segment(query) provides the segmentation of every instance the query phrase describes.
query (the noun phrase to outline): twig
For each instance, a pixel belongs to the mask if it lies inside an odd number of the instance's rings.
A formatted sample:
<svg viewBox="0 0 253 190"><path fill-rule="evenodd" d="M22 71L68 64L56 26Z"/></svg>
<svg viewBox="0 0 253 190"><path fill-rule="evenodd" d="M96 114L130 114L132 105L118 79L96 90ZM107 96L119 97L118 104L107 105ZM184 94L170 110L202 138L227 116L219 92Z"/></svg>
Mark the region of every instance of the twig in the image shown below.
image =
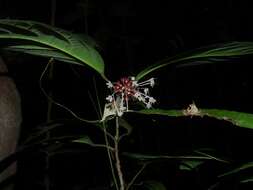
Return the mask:
<svg viewBox="0 0 253 190"><path fill-rule="evenodd" d="M115 139L115 143L114 141L115 145L114 149L115 151L116 167L118 175L120 186L120 190L125 190L125 186L123 177L123 173L122 173L120 160L119 155L119 149L118 144L119 146L119 139L120 141L119 136L120 138L119 133L119 119L120 118L116 117L116 128Z"/></svg>
<svg viewBox="0 0 253 190"><path fill-rule="evenodd" d="M42 81L47 70L50 64L53 59L54 58L51 58L43 71L40 77L40 88L42 92L46 97L49 100L54 104L64 109L68 112L74 117L80 121L88 123L98 123L101 121L99 120L89 120L82 118L75 113L69 108L59 103L52 98L45 90L42 85Z"/></svg>
<svg viewBox="0 0 253 190"><path fill-rule="evenodd" d="M147 163L143 164L143 165L140 169L132 179L129 183L126 188L126 190L130 189L130 188L133 184L137 178L142 172L146 167L148 164L149 163Z"/></svg>
<svg viewBox="0 0 253 190"><path fill-rule="evenodd" d="M51 185L49 173L50 165L50 152L46 152L46 156L45 160L46 168L45 167L47 174L46 173L44 181L45 185L45 189L48 190L49 190ZM56 5L56 0L51 0L51 19L50 23L53 27L55 25L55 21ZM47 118L47 122L51 121L52 114L53 102L50 100L48 100ZM54 63L53 65L54 60L52 59L51 59L48 61L52 63L49 70L49 80L51 80L53 79ZM45 139L47 140L50 139L51 133L50 135L50 131L47 131ZM53 92L52 93L52 89L50 89L49 96L52 96Z"/></svg>
<svg viewBox="0 0 253 190"><path fill-rule="evenodd" d="M96 83L95 77L93 77L93 83L95 91L96 101L97 99L97 104L99 112L99 118L102 119L103 115L101 107L100 100L98 95L98 91Z"/></svg>

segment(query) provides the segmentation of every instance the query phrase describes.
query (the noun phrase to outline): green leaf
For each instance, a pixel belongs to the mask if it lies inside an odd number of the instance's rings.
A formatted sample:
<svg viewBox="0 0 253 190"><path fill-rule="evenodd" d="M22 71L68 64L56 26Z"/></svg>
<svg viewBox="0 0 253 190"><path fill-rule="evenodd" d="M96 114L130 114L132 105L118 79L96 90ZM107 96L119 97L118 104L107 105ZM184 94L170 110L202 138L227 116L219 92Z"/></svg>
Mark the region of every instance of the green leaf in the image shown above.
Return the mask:
<svg viewBox="0 0 253 190"><path fill-rule="evenodd" d="M104 73L104 63L102 58L95 48L94 49L95 43L90 39L92 38L82 35L76 35L70 32L38 22L32 21L16 20L0 19L0 40L2 48L9 50L21 52L36 55L52 58L62 61L74 64L81 65L86 65L92 68L100 74L105 78Z"/></svg>
<svg viewBox="0 0 253 190"><path fill-rule="evenodd" d="M82 138L75 140L72 141L72 142L84 144L91 146L91 147L102 148L110 149L111 151L115 150L113 148L104 144L97 144L92 141L88 136L83 136Z"/></svg>
<svg viewBox="0 0 253 190"><path fill-rule="evenodd" d="M206 154L205 155L201 154L189 155L177 155L172 156L164 155L151 155L135 153L125 152L124 151L123 155L128 157L134 159L141 161L148 161L146 162L161 160L182 160L182 161L186 160L201 161L210 160L214 160L222 162L227 162L223 160Z"/></svg>
<svg viewBox="0 0 253 190"><path fill-rule="evenodd" d="M119 117L119 125L125 129L127 130L127 134L126 132L125 135L130 135L133 129L133 125L132 127L126 120L121 117Z"/></svg>
<svg viewBox="0 0 253 190"><path fill-rule="evenodd" d="M164 184L161 183L161 182L150 180L151 181L147 181L143 182L143 185L142 186L146 188L144 189L153 190L165 190L167 189Z"/></svg>
<svg viewBox="0 0 253 190"><path fill-rule="evenodd" d="M253 114L241 112L224 110L218 109L202 109L198 110L198 113L194 114L195 113L189 114L191 113L187 114L186 115L185 110L172 110L154 109L143 109L145 110L135 111L135 113L150 115L159 115L175 117L184 116L194 116L201 117L205 116L210 117L221 120L224 120L233 124L237 126L246 128L253 129Z"/></svg>
<svg viewBox="0 0 253 190"><path fill-rule="evenodd" d="M149 115L160 115L174 117L184 116L184 115L182 110L173 110L157 109L141 109L143 110L135 111L133 112L135 113Z"/></svg>
<svg viewBox="0 0 253 190"><path fill-rule="evenodd" d="M81 138L73 141L73 142L85 144L92 145L93 147L94 144L91 139L87 136L85 136Z"/></svg>
<svg viewBox="0 0 253 190"><path fill-rule="evenodd" d="M235 174L244 170L249 169L253 169L253 162L250 162L243 164L236 168L232 170L222 174L217 177L224 177L229 176L233 174Z"/></svg>
<svg viewBox="0 0 253 190"><path fill-rule="evenodd" d="M204 163L204 161L200 160L185 160L181 162L179 168L181 170L186 170L190 171L195 169L200 166L200 165Z"/></svg>
<svg viewBox="0 0 253 190"><path fill-rule="evenodd" d="M253 54L253 42L229 42L227 43L217 44L204 47L191 51L177 55L159 62L146 68L142 71L136 76L136 80L139 80L152 72L162 68L166 66L181 66L190 65L211 63L223 60L228 58L242 56L242 55L246 55Z"/></svg>
<svg viewBox="0 0 253 190"><path fill-rule="evenodd" d="M252 184L253 180L253 177L249 177L249 178L241 180L240 183L250 183L251 182Z"/></svg>
<svg viewBox="0 0 253 190"><path fill-rule="evenodd" d="M45 57L52 57L57 60L69 63L76 64L77 64L75 59L70 57L66 54L60 52L52 48L49 48L32 45L28 45L22 44L24 45L10 45L7 47L3 49L13 51L34 55Z"/></svg>

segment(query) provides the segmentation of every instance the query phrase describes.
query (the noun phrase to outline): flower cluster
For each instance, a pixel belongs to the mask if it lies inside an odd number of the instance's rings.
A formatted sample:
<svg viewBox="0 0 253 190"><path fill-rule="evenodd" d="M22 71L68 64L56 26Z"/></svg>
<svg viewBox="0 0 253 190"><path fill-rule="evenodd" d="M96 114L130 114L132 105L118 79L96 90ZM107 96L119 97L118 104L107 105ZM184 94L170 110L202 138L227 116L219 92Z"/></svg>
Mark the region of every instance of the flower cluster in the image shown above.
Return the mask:
<svg viewBox="0 0 253 190"><path fill-rule="evenodd" d="M112 111L110 112L122 117L123 113L123 112L127 112L129 109L129 100L137 100L143 103L144 103L147 108L151 108L152 106L156 101L153 97L149 96L149 87L153 87L155 83L154 78L152 78L143 82L138 83L138 81L136 81L134 77L123 77L118 81L114 83L110 82L110 81L106 83L107 87L112 90L112 94L106 97L106 99L109 103L108 102L107 107Z"/></svg>

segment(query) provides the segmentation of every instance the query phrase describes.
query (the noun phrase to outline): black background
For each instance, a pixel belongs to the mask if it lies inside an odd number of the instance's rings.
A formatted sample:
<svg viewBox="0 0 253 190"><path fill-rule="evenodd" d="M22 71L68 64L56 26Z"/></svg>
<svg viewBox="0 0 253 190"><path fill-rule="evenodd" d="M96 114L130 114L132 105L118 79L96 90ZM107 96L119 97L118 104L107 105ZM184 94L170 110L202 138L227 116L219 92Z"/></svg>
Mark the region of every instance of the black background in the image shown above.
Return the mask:
<svg viewBox="0 0 253 190"><path fill-rule="evenodd" d="M253 12L249 2L232 0L192 1L175 0L165 1L145 1L127 0L123 1L74 0L70 1L56 1L56 9L55 26L77 33L87 33L95 39L99 45L99 50L105 62L105 71L108 78L114 81L123 76L131 76L136 74L147 66L165 58L187 50L211 44L232 41L252 41L253 31L252 22ZM219 108L252 113L252 72L251 68L252 56L214 64L189 67L164 69L154 73L157 83L152 92L159 103L154 107L176 109L183 109L193 101L201 108ZM215 149L223 156L228 157L236 163L251 160L252 131L238 128L225 122L208 119L192 119L150 118L129 115L129 123L136 127L129 141L123 142L122 149L145 153L164 154L184 153L193 149L210 147ZM106 188L110 182L110 171L104 151L71 143L67 139L59 149L68 152L50 156L50 164L46 163L47 143L35 147L23 154L19 159L19 168L17 176L17 189L47 189L45 180L48 173L50 177L50 189L90 189L101 186ZM20 142L21 148L25 141L47 118L47 100L39 88L39 79L48 59L27 55L5 54L4 58L8 65L10 74L14 79L21 94L24 118ZM88 92L94 97L94 75L102 103L104 103L105 91L105 86L101 78L94 71L57 62L54 66L53 80L45 79L43 83L46 89L52 92L55 99L72 109L81 116L90 119L97 119L96 113L90 100ZM215 174L224 171L216 164L210 163L202 169L202 174L178 172L174 163L164 163L151 165L142 176L142 180L160 180L170 189L206 189L216 182ZM33 20L51 24L51 1L34 1L0 0L0 18ZM53 122L64 121L62 128L58 128L49 135L53 136L90 134L94 140L102 139L101 132L88 125L84 126L59 107L53 105L52 116ZM219 189L245 189L249 186L238 185L234 179ZM127 162L123 164L126 171L136 169L134 164ZM48 145L55 145L55 141L51 140Z"/></svg>

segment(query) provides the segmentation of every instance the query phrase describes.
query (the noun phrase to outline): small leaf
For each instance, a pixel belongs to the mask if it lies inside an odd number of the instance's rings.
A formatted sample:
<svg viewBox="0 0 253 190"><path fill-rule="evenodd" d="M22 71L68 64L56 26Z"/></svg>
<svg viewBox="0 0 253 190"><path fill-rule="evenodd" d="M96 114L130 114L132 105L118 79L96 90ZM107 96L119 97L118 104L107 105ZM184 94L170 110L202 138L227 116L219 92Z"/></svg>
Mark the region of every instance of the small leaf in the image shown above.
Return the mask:
<svg viewBox="0 0 253 190"><path fill-rule="evenodd" d="M134 127L130 125L126 120L121 117L119 117L119 125L127 130L126 136L127 135L131 134L133 128Z"/></svg>
<svg viewBox="0 0 253 190"><path fill-rule="evenodd" d="M204 163L204 161L198 160L185 160L181 162L179 168L181 170L186 170L190 171L195 169L200 166L200 165Z"/></svg>
<svg viewBox="0 0 253 190"><path fill-rule="evenodd" d="M39 143L36 141L41 141L40 137L41 138L44 135L57 127L64 125L60 123L54 123L50 124L47 124L39 126L37 131L30 134L28 138L27 137L23 143L24 145L29 144L31 145L31 142L34 141L36 142L34 143Z"/></svg>
<svg viewBox="0 0 253 190"><path fill-rule="evenodd" d="M181 66L205 64L209 63L213 63L219 61L224 61L224 59L246 55L253 54L253 42L229 42L227 43L217 44L204 47L191 51L177 55L167 59L161 61L155 64L148 67L142 71L136 76L136 80L139 80L152 72L167 66Z"/></svg>
<svg viewBox="0 0 253 190"><path fill-rule="evenodd" d="M88 136L85 136L79 139L71 141L74 142L88 145L92 147L98 148L102 148L111 149L109 150L114 151L114 148L111 147L104 144L97 144L92 141Z"/></svg>
<svg viewBox="0 0 253 190"><path fill-rule="evenodd" d="M160 115L173 117L192 116L202 117L204 116L211 117L217 119L226 121L232 123L232 124L237 126L246 128L253 129L253 114L241 112L232 111L217 109L199 109L199 110L198 114L192 115L187 115L184 110L174 110L154 109L145 109L138 111L133 111L136 113L150 115Z"/></svg>
<svg viewBox="0 0 253 190"><path fill-rule="evenodd" d="M92 145L93 147L94 144L91 139L87 136L85 136L81 138L76 140L73 140L73 142L85 144Z"/></svg>
<svg viewBox="0 0 253 190"><path fill-rule="evenodd" d="M145 187L145 189L150 190L167 190L167 189L164 184L160 183L162 182L155 181L151 180L153 181L147 181L143 182L143 187Z"/></svg>

